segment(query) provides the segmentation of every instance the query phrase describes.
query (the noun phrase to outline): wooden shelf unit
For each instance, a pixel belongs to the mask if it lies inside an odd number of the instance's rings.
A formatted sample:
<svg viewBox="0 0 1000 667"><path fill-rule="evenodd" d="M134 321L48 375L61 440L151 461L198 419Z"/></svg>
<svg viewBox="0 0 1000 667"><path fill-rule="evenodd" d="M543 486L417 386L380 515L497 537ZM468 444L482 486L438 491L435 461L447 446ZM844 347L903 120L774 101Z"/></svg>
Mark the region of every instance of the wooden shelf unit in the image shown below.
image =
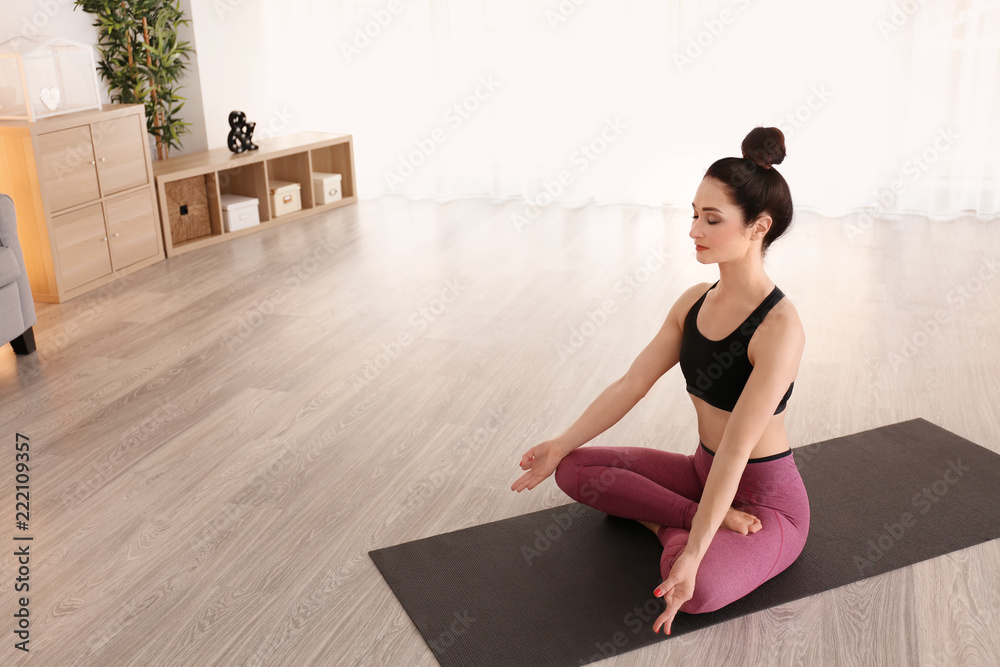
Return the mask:
<svg viewBox="0 0 1000 667"><path fill-rule="evenodd" d="M311 132L299 133L260 141L258 150L235 154L226 148L185 155L153 163L166 255L170 257L200 248L356 202L355 174L352 135ZM168 194L181 180L204 176L209 211L210 233L174 243ZM227 233L222 222L220 195L234 194L258 199L259 225ZM301 185L301 210L275 217L269 193L271 181L293 181ZM312 173L341 173L342 199L325 205L315 205L312 186Z"/></svg>

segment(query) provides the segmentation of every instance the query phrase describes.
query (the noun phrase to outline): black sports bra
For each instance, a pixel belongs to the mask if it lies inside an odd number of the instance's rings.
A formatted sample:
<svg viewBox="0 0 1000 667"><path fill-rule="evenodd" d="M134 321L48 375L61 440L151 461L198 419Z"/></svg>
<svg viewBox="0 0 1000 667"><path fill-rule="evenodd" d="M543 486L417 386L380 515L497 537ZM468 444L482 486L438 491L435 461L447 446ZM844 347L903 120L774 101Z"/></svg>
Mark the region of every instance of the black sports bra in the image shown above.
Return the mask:
<svg viewBox="0 0 1000 667"><path fill-rule="evenodd" d="M717 280L689 310L684 323L680 352L680 365L690 394L701 398L711 405L729 412L733 410L753 369L747 355L748 345L753 334L769 312L785 295L777 286L738 328L720 341L713 341L704 337L697 328L697 317L707 293L718 284ZM793 381L773 414L780 414L785 408L794 386Z"/></svg>

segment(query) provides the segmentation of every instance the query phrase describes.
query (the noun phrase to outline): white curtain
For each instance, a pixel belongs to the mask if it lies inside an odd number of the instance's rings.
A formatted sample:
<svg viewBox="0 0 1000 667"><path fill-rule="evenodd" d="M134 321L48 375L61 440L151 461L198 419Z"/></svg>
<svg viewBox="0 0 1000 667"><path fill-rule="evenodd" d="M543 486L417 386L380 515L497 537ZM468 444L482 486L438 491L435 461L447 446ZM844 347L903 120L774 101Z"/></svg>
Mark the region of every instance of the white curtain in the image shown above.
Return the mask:
<svg viewBox="0 0 1000 667"><path fill-rule="evenodd" d="M523 197L543 205L554 202L621 202L687 207L705 170L717 158L738 155L743 137L757 124L783 128L789 154L779 169L789 182L797 207L829 215L865 210L943 216L1000 214L1000 0L844 0L835 4L799 0L193 0L199 42L212 40L215 52L236 49L239 57L200 64L207 117L238 106L224 88L212 87L213 66L218 79L244 76L255 89L258 117L280 118L282 131L315 130L353 133L359 194L362 198L393 192L416 198ZM252 25L251 32L218 47L227 27ZM226 128L220 123L209 143L223 145Z"/></svg>

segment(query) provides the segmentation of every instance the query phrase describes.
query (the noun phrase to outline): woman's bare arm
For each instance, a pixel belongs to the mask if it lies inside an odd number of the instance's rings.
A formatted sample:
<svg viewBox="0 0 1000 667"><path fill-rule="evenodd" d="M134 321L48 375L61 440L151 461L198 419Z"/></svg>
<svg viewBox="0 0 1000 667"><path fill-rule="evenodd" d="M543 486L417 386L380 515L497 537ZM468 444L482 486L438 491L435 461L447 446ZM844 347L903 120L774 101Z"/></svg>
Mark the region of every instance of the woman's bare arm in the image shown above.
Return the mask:
<svg viewBox="0 0 1000 667"><path fill-rule="evenodd" d="M755 366L727 423L723 436L713 459L699 505L694 516L685 552L692 554L701 561L731 506L751 452L759 441L768 423L790 384L795 379L804 346L805 335L797 315L793 312L774 322L773 333L761 341L762 345L755 353Z"/></svg>
<svg viewBox="0 0 1000 667"><path fill-rule="evenodd" d="M699 284L685 291L673 305L658 333L636 358L626 373L606 388L565 432L554 438L567 454L602 433L620 420L644 397L660 377L679 362L683 318L693 302L703 292L703 285Z"/></svg>

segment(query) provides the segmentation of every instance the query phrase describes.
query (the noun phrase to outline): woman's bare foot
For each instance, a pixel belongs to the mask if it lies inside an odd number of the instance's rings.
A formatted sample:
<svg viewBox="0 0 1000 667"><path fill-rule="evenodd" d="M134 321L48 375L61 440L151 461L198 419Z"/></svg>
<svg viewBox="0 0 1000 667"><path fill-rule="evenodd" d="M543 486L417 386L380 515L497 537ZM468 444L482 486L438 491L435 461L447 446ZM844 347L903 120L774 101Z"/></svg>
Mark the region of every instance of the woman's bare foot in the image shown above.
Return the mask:
<svg viewBox="0 0 1000 667"><path fill-rule="evenodd" d="M745 535L754 533L761 529L762 525L758 518L750 514L735 509L732 507L728 510L723 522L722 527ZM653 532L658 536L659 524L643 521L638 521Z"/></svg>
<svg viewBox="0 0 1000 667"><path fill-rule="evenodd" d="M658 535L658 531L661 525L653 523L644 521L638 521Z"/></svg>
<svg viewBox="0 0 1000 667"><path fill-rule="evenodd" d="M723 521L722 526L731 530L745 535L754 533L762 528L762 524L758 518L750 514L735 509L732 506L728 511Z"/></svg>

